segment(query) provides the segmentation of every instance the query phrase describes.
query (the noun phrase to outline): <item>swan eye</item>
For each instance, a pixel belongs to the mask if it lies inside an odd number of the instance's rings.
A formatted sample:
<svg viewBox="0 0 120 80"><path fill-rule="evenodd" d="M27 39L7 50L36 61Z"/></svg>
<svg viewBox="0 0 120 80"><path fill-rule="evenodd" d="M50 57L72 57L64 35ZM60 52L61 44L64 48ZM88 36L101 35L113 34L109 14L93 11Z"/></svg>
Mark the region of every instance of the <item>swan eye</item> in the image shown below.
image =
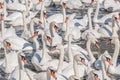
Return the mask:
<svg viewBox="0 0 120 80"><path fill-rule="evenodd" d="M93 73L95 77L98 77L98 75L94 73Z"/></svg>
<svg viewBox="0 0 120 80"><path fill-rule="evenodd" d="M106 60L109 61L110 61L110 58L106 57Z"/></svg>

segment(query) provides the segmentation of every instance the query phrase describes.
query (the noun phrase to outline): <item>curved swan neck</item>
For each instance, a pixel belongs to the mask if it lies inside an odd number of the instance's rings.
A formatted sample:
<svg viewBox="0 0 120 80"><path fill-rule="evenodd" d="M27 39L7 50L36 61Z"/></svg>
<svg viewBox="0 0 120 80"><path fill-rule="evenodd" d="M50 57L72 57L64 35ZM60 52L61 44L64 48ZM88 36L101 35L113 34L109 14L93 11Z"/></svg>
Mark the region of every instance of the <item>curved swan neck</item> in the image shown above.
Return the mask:
<svg viewBox="0 0 120 80"><path fill-rule="evenodd" d="M78 65L76 59L74 57L73 61L73 65L74 71L75 76L79 76L78 67Z"/></svg>
<svg viewBox="0 0 120 80"><path fill-rule="evenodd" d="M88 53L89 56L92 64L93 62L94 64L95 58L92 53L90 48L91 42L91 40L89 38L86 44L86 46Z"/></svg>
<svg viewBox="0 0 120 80"><path fill-rule="evenodd" d="M71 52L71 47L72 35L69 35L68 38L68 52L69 62L73 62L72 51Z"/></svg>
<svg viewBox="0 0 120 80"><path fill-rule="evenodd" d="M105 61L104 63L101 59L102 68L103 80L106 79L107 76L105 66Z"/></svg>
<svg viewBox="0 0 120 80"><path fill-rule="evenodd" d="M5 72L8 73L9 73L8 68L8 61L7 52L8 54L7 48L5 42L3 42L4 46L4 50L5 58Z"/></svg>
<svg viewBox="0 0 120 80"><path fill-rule="evenodd" d="M61 51L60 58L57 71L58 73L62 73L62 69L64 58L64 48L62 47L61 46L60 53Z"/></svg>
<svg viewBox="0 0 120 80"><path fill-rule="evenodd" d="M116 66L119 53L119 43L120 45L119 40L118 38L115 38L115 49L113 55L112 62L113 60L113 66Z"/></svg>

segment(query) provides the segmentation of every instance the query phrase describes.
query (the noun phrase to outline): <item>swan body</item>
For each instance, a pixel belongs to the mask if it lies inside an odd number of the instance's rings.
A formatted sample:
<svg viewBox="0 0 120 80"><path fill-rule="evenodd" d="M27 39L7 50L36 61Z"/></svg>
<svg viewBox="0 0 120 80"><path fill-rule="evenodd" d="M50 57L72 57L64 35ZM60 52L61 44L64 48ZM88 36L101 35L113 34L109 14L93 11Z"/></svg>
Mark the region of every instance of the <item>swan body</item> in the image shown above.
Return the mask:
<svg viewBox="0 0 120 80"><path fill-rule="evenodd" d="M12 46L12 50L22 50L29 51L33 50L33 48L32 44L31 44L23 39L18 37L10 37L6 39L11 45ZM18 44L18 42L19 42L19 43Z"/></svg>
<svg viewBox="0 0 120 80"><path fill-rule="evenodd" d="M67 1L66 4L68 8L73 9L80 9L82 7L80 6L84 6L83 5L80 0L73 1L71 0L72 1Z"/></svg>
<svg viewBox="0 0 120 80"><path fill-rule="evenodd" d="M114 0L110 0L110 1L105 0L104 4L104 8L107 9L111 8L113 9L109 11L114 11L119 10L120 6L120 2L119 1L115 2Z"/></svg>
<svg viewBox="0 0 120 80"><path fill-rule="evenodd" d="M8 22L8 24L12 24L12 26L16 26L23 25L23 18L21 17L16 18L15 20ZM30 23L32 17L33 18L37 13L38 12L32 13L34 12L30 12L30 14L28 18L27 18L25 22L28 23Z"/></svg>
<svg viewBox="0 0 120 80"><path fill-rule="evenodd" d="M10 73L14 70L16 66L18 66L17 56L16 52L12 51L6 55L7 60L8 58L7 62L7 66L8 66L6 71L5 68L6 63L5 58L1 67L2 70L3 68L3 71L7 72L5 73Z"/></svg>
<svg viewBox="0 0 120 80"><path fill-rule="evenodd" d="M7 9L14 10L23 11L27 10L26 9L25 5L19 3L15 4L17 3L10 3L8 4L7 5Z"/></svg>

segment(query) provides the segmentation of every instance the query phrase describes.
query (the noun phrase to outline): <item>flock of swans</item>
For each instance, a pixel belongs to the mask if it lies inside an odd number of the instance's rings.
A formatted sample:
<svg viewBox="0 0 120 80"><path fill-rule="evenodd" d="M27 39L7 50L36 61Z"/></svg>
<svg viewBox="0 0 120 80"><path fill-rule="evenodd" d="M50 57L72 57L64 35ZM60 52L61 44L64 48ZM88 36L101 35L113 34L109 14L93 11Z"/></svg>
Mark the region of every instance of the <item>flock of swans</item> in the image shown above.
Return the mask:
<svg viewBox="0 0 120 80"><path fill-rule="evenodd" d="M120 45L118 32L120 28L120 0L0 0L0 55L4 55L4 57L0 59L0 80L116 80L120 78L120 65L117 63L119 54ZM99 50L101 47L99 41L100 38L107 38L108 40L105 45L114 44L115 47L112 55L106 50L102 53L98 54L98 60L93 53L95 53L91 49L91 45L95 46ZM55 13L48 16L48 8L52 6L55 8L59 8L61 9L59 13ZM70 14L67 13L67 10L73 10L82 11L82 18L76 18L77 14L74 11ZM85 46L87 47L83 48L76 43L82 39L86 42ZM104 9L103 17L100 17L100 8ZM18 30L19 32L18 26L22 31L18 36ZM33 69L28 68L27 66L33 65ZM26 58L30 55L30 60ZM87 7L87 12L84 11Z"/></svg>

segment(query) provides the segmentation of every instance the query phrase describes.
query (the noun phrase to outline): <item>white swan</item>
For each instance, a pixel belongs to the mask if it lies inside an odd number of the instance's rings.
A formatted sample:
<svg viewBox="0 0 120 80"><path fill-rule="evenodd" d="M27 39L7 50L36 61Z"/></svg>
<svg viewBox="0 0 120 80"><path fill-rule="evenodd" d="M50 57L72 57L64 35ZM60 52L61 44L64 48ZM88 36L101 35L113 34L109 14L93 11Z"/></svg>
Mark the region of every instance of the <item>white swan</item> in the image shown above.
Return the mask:
<svg viewBox="0 0 120 80"><path fill-rule="evenodd" d="M51 57L48 55L47 51L48 53L48 51L45 44L45 35L43 31L41 30L39 30L37 34L38 35L42 34L40 35L42 35L43 49L41 50L39 50L39 44L37 40L37 36L35 36L33 37L33 41L35 45L35 52L33 56L31 61L37 71L41 71L42 69L41 70L42 66L41 65L49 61L50 59L51 61ZM41 66L41 67L40 68L40 66Z"/></svg>
<svg viewBox="0 0 120 80"><path fill-rule="evenodd" d="M25 4L27 5L25 5L21 3L14 3L16 2L12 3L7 3L6 5L7 9L11 10L20 11L27 11L27 12L31 9L33 5L31 1L32 0L30 0L29 7L28 4L28 0L25 0ZM17 7L14 7L15 6Z"/></svg>
<svg viewBox="0 0 120 80"><path fill-rule="evenodd" d="M34 76L35 74L35 73L23 67L25 66L22 65L26 64L26 60L25 57L20 55L21 53L22 55L22 53L18 51L17 57L18 61L17 59L18 63L18 65L12 73L12 74L9 75L8 79L11 80L15 79L16 80L24 80L22 79L29 80L35 80Z"/></svg>
<svg viewBox="0 0 120 80"><path fill-rule="evenodd" d="M8 49L7 49L9 45L8 46L8 42L5 41L3 42L4 46L4 50L5 58L1 66L0 66L2 70L6 73L12 73L12 71L16 68L14 67L18 66L17 55L18 54L14 51L12 51L8 52ZM9 46L9 48L10 48L10 47Z"/></svg>
<svg viewBox="0 0 120 80"><path fill-rule="evenodd" d="M71 26L70 23L70 19L71 21L70 17L72 16L70 16L66 18L66 30L64 40L67 41L68 41L68 36L71 35L72 35L72 41L76 41L80 39L81 35L80 29L76 27L69 27Z"/></svg>
<svg viewBox="0 0 120 80"><path fill-rule="evenodd" d="M83 5L80 0L72 1L73 0L69 1L70 0L66 1L67 8L72 9L80 9Z"/></svg>
<svg viewBox="0 0 120 80"><path fill-rule="evenodd" d="M112 43L116 44L115 45L115 48L112 59L110 57L106 57L106 62L108 62L104 65L106 65L106 69L108 70L108 73L115 77L116 75L116 77L120 76L120 74L118 70L119 70L119 64L118 66L116 65L117 63L118 56L119 52L119 42L118 35L115 29L114 28L113 26L113 30L112 41L111 39Z"/></svg>
<svg viewBox="0 0 120 80"><path fill-rule="evenodd" d="M100 38L101 36L99 32L98 34L98 31L94 29L93 28L91 20L91 12L93 12L91 7L90 9L89 7L88 11L88 15L89 23L88 27L89 25L88 30L87 30L82 33L82 39L86 39L87 41L87 34L89 33L93 34L95 38Z"/></svg>
<svg viewBox="0 0 120 80"><path fill-rule="evenodd" d="M58 27L57 23L53 21L53 22L50 23L50 27L49 28L51 37L51 41L49 45L50 46L55 46L57 44L62 44L62 37L58 35Z"/></svg>
<svg viewBox="0 0 120 80"><path fill-rule="evenodd" d="M37 80L39 80L39 77L41 80L45 80L46 79L47 80L48 79L49 80L53 79L51 78L51 69L53 69L54 68L53 72L55 70L57 70L57 72L61 74L62 73L62 71L64 68L68 67L68 63L65 62L63 60L64 59L64 49L63 49L63 46L61 44L58 45L57 46L56 48L60 50L61 54L60 54L60 60L54 59L49 61L43 65L42 67L45 67L46 66L47 69L46 70L48 71L43 73L43 72L39 73L39 74L35 75L36 78L37 78ZM54 75L53 80L57 77L55 77L55 74L52 74L52 75ZM64 80L64 77L63 78L61 77L62 80ZM57 65L57 64L59 64ZM46 74L48 74L46 75ZM45 75L43 76L43 75ZM55 62L55 63L54 63ZM54 65L55 64L55 65Z"/></svg>
<svg viewBox="0 0 120 80"><path fill-rule="evenodd" d="M83 76L88 75L85 73L87 69L86 67L87 66L87 63L86 63L85 57L82 55L81 54L77 54L74 56L74 60L73 60L73 67L72 67L73 69L71 69L73 71L69 72L68 73L66 72L65 74L63 70L63 74L70 79L69 80L74 80L75 79L81 80L83 78ZM69 74L69 77L68 74ZM71 74L71 77L70 74ZM74 71L74 72L73 72ZM73 75L74 74L74 75Z"/></svg>
<svg viewBox="0 0 120 80"><path fill-rule="evenodd" d="M24 27L23 31L21 35L21 37L27 40L31 37L30 31L28 31L28 27L25 21L26 21L26 18L27 12L23 11L22 15L23 13L23 26L24 24L23 28Z"/></svg>

